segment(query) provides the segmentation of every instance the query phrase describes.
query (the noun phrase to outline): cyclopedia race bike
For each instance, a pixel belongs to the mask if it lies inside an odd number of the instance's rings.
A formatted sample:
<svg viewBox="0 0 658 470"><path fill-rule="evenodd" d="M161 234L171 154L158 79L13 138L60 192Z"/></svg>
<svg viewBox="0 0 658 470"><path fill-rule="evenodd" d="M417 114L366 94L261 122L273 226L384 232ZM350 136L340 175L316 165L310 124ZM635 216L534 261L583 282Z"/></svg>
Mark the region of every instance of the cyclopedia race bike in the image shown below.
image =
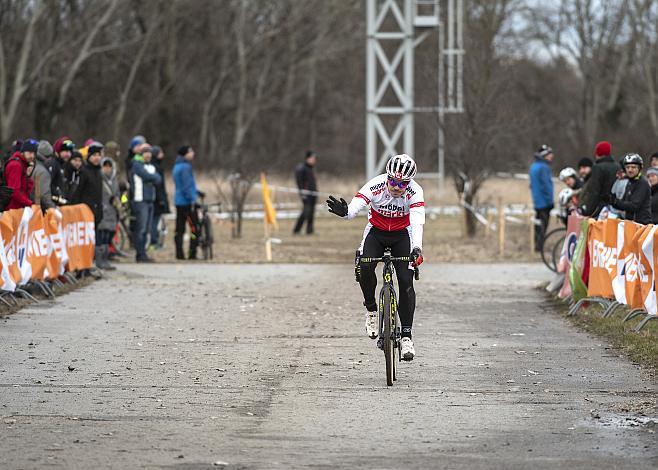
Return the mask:
<svg viewBox="0 0 658 470"><path fill-rule="evenodd" d="M383 257L373 258L361 257L357 251L356 274L358 282L360 274L359 263L384 263L383 276L384 281L379 296L379 334L377 346L384 351L386 367L386 378L388 386L393 386L393 381L397 380L396 371L396 351L398 361L402 361L400 347L401 333L399 323L397 297L393 280L395 269L393 263L398 262L413 262L412 256L392 257L390 248L386 248ZM419 280L419 268L414 267L414 279Z"/></svg>

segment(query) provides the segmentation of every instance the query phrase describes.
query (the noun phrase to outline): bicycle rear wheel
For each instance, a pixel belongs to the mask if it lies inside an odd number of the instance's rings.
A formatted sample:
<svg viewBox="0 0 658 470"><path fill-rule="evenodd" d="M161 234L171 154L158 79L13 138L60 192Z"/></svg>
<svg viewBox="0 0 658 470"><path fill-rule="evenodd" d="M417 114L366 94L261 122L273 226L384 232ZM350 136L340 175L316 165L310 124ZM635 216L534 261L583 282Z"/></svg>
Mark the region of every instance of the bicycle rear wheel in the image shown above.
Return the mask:
<svg viewBox="0 0 658 470"><path fill-rule="evenodd" d="M385 287L382 296L383 305L382 303L384 325L383 332L383 341L386 366L386 378L388 386L392 386L395 379L395 359L394 355L395 351L394 342L394 335L391 327L394 321L391 321L391 317L395 314L392 303L391 289Z"/></svg>

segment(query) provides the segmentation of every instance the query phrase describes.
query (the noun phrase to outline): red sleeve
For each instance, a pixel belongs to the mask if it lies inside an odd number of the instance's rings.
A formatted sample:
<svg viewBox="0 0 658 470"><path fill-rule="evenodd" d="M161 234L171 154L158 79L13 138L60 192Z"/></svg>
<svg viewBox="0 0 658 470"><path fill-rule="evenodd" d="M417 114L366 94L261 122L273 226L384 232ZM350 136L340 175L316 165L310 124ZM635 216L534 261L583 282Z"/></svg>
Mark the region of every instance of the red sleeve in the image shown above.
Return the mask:
<svg viewBox="0 0 658 470"><path fill-rule="evenodd" d="M32 202L26 194L21 191L22 169L20 162L12 161L5 166L5 177L7 186L13 189L13 191L9 205L13 207L20 207L31 206Z"/></svg>

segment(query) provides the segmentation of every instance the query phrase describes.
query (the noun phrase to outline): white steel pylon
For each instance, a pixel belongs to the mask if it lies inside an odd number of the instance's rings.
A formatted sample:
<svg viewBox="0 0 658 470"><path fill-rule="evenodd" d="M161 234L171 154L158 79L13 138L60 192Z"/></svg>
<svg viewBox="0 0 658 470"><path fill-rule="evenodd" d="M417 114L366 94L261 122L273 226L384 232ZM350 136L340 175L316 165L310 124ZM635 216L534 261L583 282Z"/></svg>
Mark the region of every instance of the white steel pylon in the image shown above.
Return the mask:
<svg viewBox="0 0 658 470"><path fill-rule="evenodd" d="M391 156L402 152L414 156L414 112L438 113L437 145L438 151L438 177L441 185L444 175L444 150L443 119L445 114L462 112L463 106L462 64L463 48L463 0L367 0L367 109L366 172L369 179L381 172L386 161ZM438 102L433 106L416 107L414 101L414 48L428 36L428 29L437 29L438 77ZM423 32L416 36L421 27ZM444 3L443 15L441 8Z"/></svg>

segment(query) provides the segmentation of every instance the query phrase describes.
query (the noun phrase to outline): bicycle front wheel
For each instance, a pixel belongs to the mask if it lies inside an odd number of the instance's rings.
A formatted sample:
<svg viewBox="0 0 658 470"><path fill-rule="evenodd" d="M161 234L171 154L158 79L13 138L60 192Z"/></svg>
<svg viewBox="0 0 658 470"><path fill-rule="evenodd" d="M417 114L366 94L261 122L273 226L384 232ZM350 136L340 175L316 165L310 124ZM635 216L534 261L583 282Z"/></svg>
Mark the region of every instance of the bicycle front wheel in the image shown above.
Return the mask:
<svg viewBox="0 0 658 470"><path fill-rule="evenodd" d="M213 257L213 247L212 249L213 242L213 238L212 225L211 220L208 218L204 220L202 227L202 237L204 241L203 248L203 256L205 260L212 259Z"/></svg>
<svg viewBox="0 0 658 470"><path fill-rule="evenodd" d="M382 298L383 320L384 325L383 332L383 342L386 367L386 378L388 386L392 386L395 379L395 362L394 331L392 327L394 320L395 311L393 309L393 300L390 288L384 287Z"/></svg>
<svg viewBox="0 0 658 470"><path fill-rule="evenodd" d="M555 244L561 239L563 240L566 234L566 228L556 228L547 233L544 238L541 253L541 258L544 263L551 271L556 272L556 264L553 256Z"/></svg>

